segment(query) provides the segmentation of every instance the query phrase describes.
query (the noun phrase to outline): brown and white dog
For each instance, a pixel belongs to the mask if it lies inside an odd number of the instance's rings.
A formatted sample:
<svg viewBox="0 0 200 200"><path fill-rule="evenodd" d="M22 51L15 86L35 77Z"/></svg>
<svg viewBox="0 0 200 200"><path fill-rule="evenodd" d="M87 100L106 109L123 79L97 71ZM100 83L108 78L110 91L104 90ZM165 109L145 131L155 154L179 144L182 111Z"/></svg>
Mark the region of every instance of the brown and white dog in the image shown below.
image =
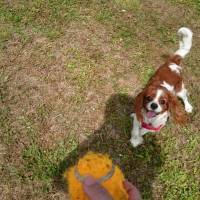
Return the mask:
<svg viewBox="0 0 200 200"><path fill-rule="evenodd" d="M134 119L133 123L133 127L130 141L135 148L143 142L143 135L148 132L158 132L166 123L169 117L172 116L176 122L181 123L187 120L186 114L183 109L181 104L178 99L179 98L183 101L186 112L191 113L193 108L189 102L187 96L187 90L186 90L183 82L181 73L182 69L180 65L181 61L189 52L191 48L192 44L192 37L193 33L190 29L183 27L178 30L178 35L181 36L180 45L179 49L157 70L141 93L138 94L135 101L135 106L134 113L131 115Z"/></svg>

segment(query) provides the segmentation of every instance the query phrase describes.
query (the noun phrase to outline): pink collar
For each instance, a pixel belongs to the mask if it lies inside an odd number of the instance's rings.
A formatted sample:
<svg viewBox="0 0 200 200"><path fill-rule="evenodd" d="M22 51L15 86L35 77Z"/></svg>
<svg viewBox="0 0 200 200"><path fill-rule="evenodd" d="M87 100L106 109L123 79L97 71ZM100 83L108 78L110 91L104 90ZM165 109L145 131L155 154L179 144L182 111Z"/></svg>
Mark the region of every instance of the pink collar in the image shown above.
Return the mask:
<svg viewBox="0 0 200 200"><path fill-rule="evenodd" d="M143 128L153 131L159 132L164 125L160 125L159 127L154 127L150 124L148 124L144 122L142 122L142 128Z"/></svg>

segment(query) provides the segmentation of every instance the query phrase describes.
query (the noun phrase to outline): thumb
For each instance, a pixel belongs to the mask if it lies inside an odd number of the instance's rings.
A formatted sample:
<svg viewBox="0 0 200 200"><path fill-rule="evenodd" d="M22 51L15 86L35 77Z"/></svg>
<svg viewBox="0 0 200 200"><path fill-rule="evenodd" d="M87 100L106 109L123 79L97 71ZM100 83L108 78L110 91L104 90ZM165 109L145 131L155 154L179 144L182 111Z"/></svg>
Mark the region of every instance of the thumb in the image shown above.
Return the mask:
<svg viewBox="0 0 200 200"><path fill-rule="evenodd" d="M112 198L110 194L108 192L97 180L90 176L89 176L85 178L83 182L83 187L84 191L88 196L90 199L91 200L112 200Z"/></svg>

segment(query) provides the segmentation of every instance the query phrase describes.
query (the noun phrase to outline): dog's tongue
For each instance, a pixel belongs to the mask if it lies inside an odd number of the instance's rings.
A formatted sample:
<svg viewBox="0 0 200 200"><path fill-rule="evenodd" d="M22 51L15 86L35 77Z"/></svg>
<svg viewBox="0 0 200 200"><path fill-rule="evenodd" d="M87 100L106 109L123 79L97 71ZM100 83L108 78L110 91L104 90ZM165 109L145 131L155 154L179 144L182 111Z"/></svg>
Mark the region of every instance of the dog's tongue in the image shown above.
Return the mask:
<svg viewBox="0 0 200 200"><path fill-rule="evenodd" d="M150 118L157 116L155 115L157 114L153 111L148 111L147 113L147 117Z"/></svg>

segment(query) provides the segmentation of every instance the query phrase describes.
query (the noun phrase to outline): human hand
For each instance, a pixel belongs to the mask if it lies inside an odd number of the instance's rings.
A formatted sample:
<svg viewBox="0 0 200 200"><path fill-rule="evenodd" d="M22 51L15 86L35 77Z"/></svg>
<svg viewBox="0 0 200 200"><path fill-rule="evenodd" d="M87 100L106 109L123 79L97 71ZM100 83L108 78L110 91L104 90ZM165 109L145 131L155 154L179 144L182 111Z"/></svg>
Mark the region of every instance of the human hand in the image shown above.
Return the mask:
<svg viewBox="0 0 200 200"><path fill-rule="evenodd" d="M83 182L83 187L84 191L88 196L90 199L91 200L113 200L111 196L108 192L97 180L90 176L87 176ZM127 192L129 196L129 199L127 200L142 200L141 197L141 196L138 190L133 184L128 181L124 181L124 187Z"/></svg>
<svg viewBox="0 0 200 200"><path fill-rule="evenodd" d="M113 200L111 196L108 192L97 180L90 176L89 176L85 178L83 182L83 187L84 191L88 196L90 199L91 200Z"/></svg>
<svg viewBox="0 0 200 200"><path fill-rule="evenodd" d="M139 190L131 183L129 181L125 180L124 183L124 187L127 192L129 196L129 199L127 200L142 200Z"/></svg>

